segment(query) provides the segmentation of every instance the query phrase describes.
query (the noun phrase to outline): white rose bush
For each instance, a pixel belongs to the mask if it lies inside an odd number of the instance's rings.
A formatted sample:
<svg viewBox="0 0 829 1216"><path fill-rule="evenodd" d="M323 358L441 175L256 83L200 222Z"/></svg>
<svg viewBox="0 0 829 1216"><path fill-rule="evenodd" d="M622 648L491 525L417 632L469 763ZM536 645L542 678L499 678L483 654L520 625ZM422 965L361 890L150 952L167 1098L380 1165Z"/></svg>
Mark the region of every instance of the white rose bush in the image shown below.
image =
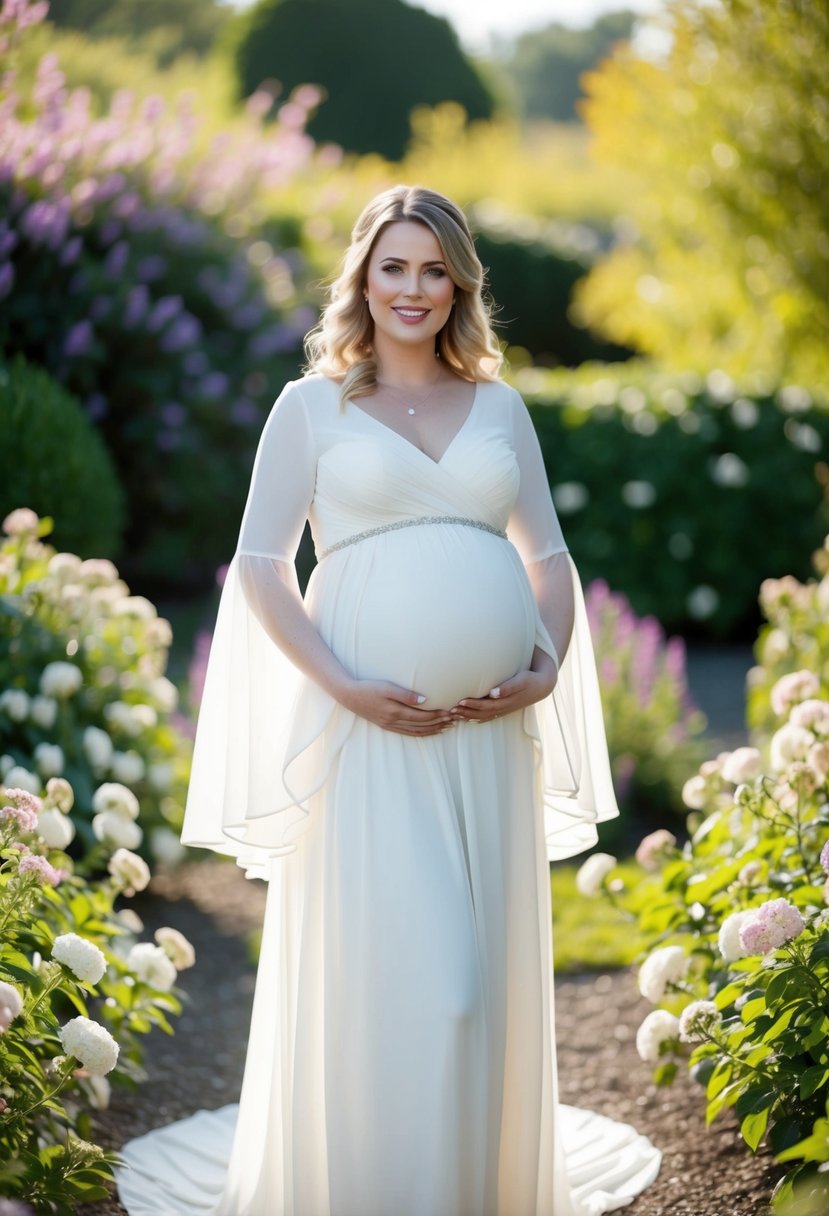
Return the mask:
<svg viewBox="0 0 829 1216"><path fill-rule="evenodd" d="M170 627L148 600L131 594L111 562L58 552L44 541L52 526L26 507L11 512L3 522L4 537L0 547L0 782L38 794L47 780L66 779L75 791L71 820L58 804L42 812L42 834L48 846L86 856L87 871L103 868L110 853L119 848L151 852L153 832L180 828L192 744L175 719L178 692L165 673L171 637Z"/></svg>
<svg viewBox="0 0 829 1216"><path fill-rule="evenodd" d="M154 941L138 941L143 925L131 908L115 905L149 885L150 870L144 858L120 846L111 853L105 873L86 876L64 848L71 838L42 827L60 817L72 823L74 792L66 778L51 777L42 797L26 789L0 785L0 1194L13 1199L24 1197L34 1210L69 1216L84 1202L104 1197L117 1157L103 1152L93 1141L90 1112L107 1106L113 1086L135 1087L143 1078L141 1037L156 1027L173 1034L171 1019L182 1011L177 975L196 962L192 945L175 927L158 928ZM132 824L139 807L130 789L104 782L92 797L96 813L121 817Z"/></svg>
<svg viewBox="0 0 829 1216"><path fill-rule="evenodd" d="M683 846L664 828L646 838L637 849L642 881L625 884L608 865L594 866L581 886L603 892L635 918L652 948L639 967L639 992L655 1006L639 1028L636 1046L659 1084L671 1083L683 1058L705 1091L708 1123L729 1109L736 1116L743 1140L753 1153L764 1143L786 1170L773 1195L775 1211L829 1211L829 625L829 547L816 558L821 581L805 585L788 578L764 584L760 601L771 622L757 640L758 665L749 677L755 743L708 759L684 782L689 838Z"/></svg>

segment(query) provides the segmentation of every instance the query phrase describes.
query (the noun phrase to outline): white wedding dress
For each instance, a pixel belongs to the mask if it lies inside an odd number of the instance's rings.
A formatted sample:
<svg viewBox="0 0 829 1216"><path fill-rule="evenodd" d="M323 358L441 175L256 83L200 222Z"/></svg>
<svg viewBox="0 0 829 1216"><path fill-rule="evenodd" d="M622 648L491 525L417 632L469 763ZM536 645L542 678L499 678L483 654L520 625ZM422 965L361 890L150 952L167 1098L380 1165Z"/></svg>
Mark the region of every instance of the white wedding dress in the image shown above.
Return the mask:
<svg viewBox="0 0 829 1216"><path fill-rule="evenodd" d="M129 1216L592 1216L624 1206L656 1176L661 1154L630 1126L557 1104L549 859L572 855L596 843L596 822L616 815L595 668L579 582L558 526L535 433L520 395L502 382L479 382L467 419L437 462L353 402L340 410L336 383L315 373L285 386L262 433L238 547L224 585L200 715L182 841L228 854L270 884L241 1104L197 1115L129 1142L117 1182ZM443 707L487 691L528 664L536 644L559 660L531 590L527 567L540 561L576 599L575 625L553 696L536 705L482 725L463 722L436 736L412 737L384 730L349 712L296 670L269 636L271 580L294 577L292 560L309 517L319 560L304 597L308 614L344 667L359 677L389 679Z"/></svg>

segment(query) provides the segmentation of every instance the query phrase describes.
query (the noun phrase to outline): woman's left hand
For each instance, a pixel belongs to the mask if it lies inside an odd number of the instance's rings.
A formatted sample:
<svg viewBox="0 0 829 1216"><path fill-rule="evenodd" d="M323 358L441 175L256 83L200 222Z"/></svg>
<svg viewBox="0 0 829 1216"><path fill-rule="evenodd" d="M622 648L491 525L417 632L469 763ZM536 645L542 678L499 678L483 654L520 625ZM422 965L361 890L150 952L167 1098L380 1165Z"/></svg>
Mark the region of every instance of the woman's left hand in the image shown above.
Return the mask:
<svg viewBox="0 0 829 1216"><path fill-rule="evenodd" d="M524 708L543 699L551 693L556 684L557 674L551 662L550 669L542 672L531 670L523 671L504 681L484 698L464 698L451 709L452 716L457 720L487 722Z"/></svg>

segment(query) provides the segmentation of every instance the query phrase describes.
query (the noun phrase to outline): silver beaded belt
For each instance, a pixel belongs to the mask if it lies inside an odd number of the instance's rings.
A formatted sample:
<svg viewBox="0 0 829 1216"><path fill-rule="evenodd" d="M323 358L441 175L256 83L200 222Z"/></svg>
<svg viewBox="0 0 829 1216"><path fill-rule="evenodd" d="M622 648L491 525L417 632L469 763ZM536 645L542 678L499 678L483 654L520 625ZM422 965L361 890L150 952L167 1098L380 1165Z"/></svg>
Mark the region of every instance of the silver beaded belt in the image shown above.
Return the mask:
<svg viewBox="0 0 829 1216"><path fill-rule="evenodd" d="M482 521L473 518L447 515L443 515L400 520L382 525L350 536L320 551L317 555L317 559L321 560L333 552L366 539L391 531L414 526L434 524L458 524L474 527L507 540L507 533Z"/></svg>

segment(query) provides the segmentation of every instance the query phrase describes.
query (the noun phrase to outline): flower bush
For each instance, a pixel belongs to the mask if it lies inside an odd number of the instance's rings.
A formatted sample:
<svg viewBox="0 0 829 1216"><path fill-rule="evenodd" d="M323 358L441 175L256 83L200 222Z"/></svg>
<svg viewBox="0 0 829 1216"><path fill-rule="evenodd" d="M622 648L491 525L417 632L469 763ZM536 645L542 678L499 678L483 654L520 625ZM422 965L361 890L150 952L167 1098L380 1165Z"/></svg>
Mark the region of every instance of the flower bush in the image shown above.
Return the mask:
<svg viewBox="0 0 829 1216"><path fill-rule="evenodd" d="M196 962L192 946L175 928L158 929L155 944L134 940L142 925L131 909L116 910L116 901L146 886L150 874L143 860L122 849L113 854L107 876L89 881L61 847L52 847L42 827L50 813L72 821L74 790L63 778L50 778L43 798L25 789L0 785L0 1193L10 1199L23 1197L39 1212L70 1216L82 1202L109 1197L105 1185L118 1158L94 1144L92 1112L108 1105L112 1085L135 1087L143 1078L141 1037L155 1027L173 1034L170 1018L182 1010L176 983L178 972Z"/></svg>
<svg viewBox="0 0 829 1216"><path fill-rule="evenodd" d="M122 90L112 98L108 111L97 116L89 89L68 89L55 53L43 55L31 88L18 93L13 65L22 27L43 18L45 5L5 4L0 19L0 347L12 347L46 369L84 403L113 454L130 502L130 558L138 569L171 577L211 567L233 538L229 501L238 503L264 416L315 314L298 300L294 278L304 265L297 222L269 223L262 209L263 192L284 187L307 162L315 147L302 128L318 97L313 89L301 90L281 108L277 121L265 127L263 117L273 101L269 93L254 95L233 131L219 132L206 151L198 151L199 120L192 97L182 96L171 111L158 97L139 100Z"/></svg>
<svg viewBox="0 0 829 1216"><path fill-rule="evenodd" d="M829 839L829 701L815 673L805 670L783 675L771 687L769 701L776 714L776 729L764 751L747 746L705 762L684 786L691 836L681 849L669 832L643 840L638 856L646 871L641 882L626 884L615 876L611 858L587 871L585 888L604 889L633 916L654 947L639 968L639 991L657 1007L641 1025L636 1042L643 1061L654 1064L657 1083L671 1083L683 1056L705 1091L709 1123L725 1110L734 1110L744 1141L753 1152L765 1140L780 1163L794 1163L775 1190L775 1203L783 1210L799 1194L820 1195L822 1204L808 1211L824 1211L829 1194L826 1176L816 1171L829 1159Z"/></svg>
<svg viewBox="0 0 829 1216"><path fill-rule="evenodd" d="M528 402L546 459L556 504L573 554L587 580L600 576L629 598L637 614L655 614L667 629L723 637L753 634L758 623L755 592L767 574L792 570L792 554L808 554L822 539L829 524L825 454L829 440L829 397L820 398L797 385L772 386L761 378L741 385L717 369L707 375L665 373L638 360L621 365L589 365L574 372L516 371L514 382ZM767 511L769 487L774 486L775 511ZM807 562L793 572L803 578Z"/></svg>
<svg viewBox="0 0 829 1216"><path fill-rule="evenodd" d="M784 701L791 699L798 678L795 673L805 670L812 687L820 689L822 695L829 693L829 537L813 554L813 566L817 577L803 582L791 576L764 580L760 588L760 604L767 621L759 633L755 649L757 664L748 674L747 720L759 740L767 738L773 729ZM772 699L772 689L776 689L775 703ZM784 675L790 678L781 684Z"/></svg>
<svg viewBox="0 0 829 1216"><path fill-rule="evenodd" d="M101 866L114 848L139 849L148 829L150 846L166 854L171 836L182 820L191 744L170 722L177 703L177 688L164 676L171 639L170 625L145 598L131 595L112 562L56 551L43 540L52 525L24 507L6 516L0 554L0 781L39 793L43 782L54 776L68 779L75 793L71 826L56 803L42 812L42 832L51 847L68 848L76 831L75 853L87 852L88 867Z"/></svg>

